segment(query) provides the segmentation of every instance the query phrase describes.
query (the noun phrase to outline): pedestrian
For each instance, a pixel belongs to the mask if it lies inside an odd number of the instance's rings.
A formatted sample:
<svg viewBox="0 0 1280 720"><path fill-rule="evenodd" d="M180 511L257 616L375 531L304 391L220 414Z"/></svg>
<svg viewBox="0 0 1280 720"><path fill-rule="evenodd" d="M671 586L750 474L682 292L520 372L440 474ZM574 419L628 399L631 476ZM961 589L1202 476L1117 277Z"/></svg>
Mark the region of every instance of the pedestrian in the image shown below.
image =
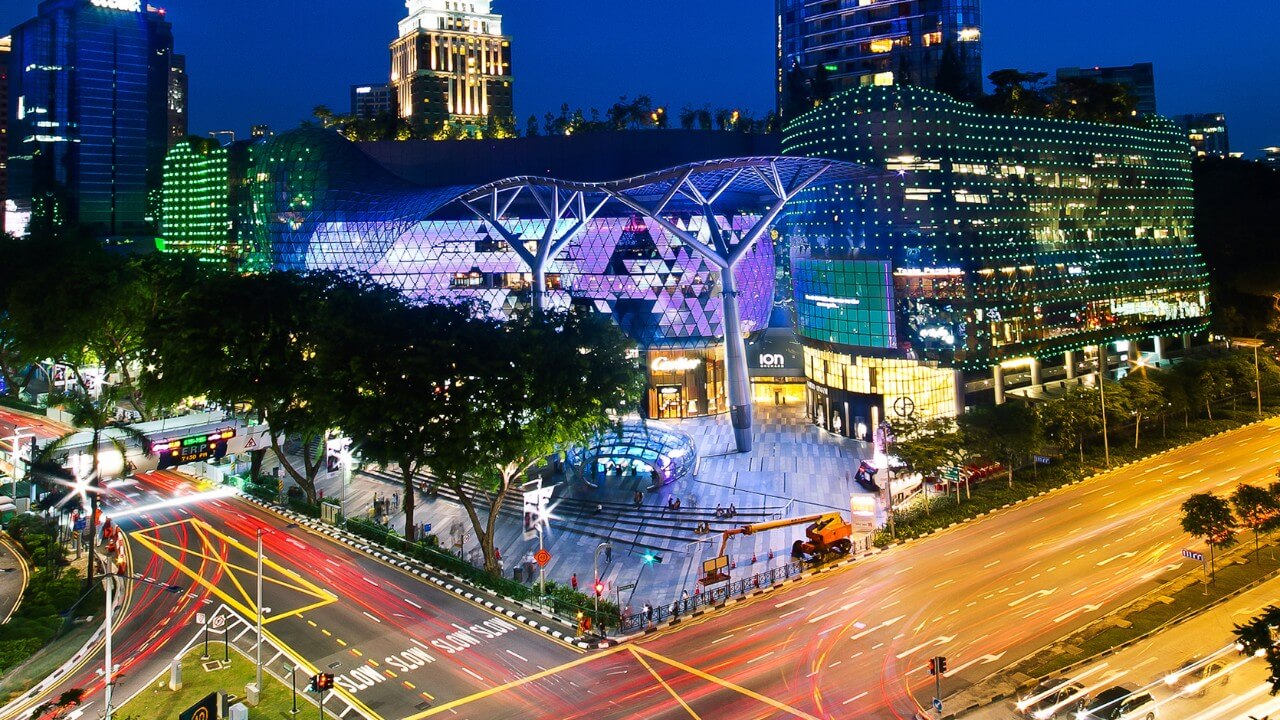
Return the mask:
<svg viewBox="0 0 1280 720"><path fill-rule="evenodd" d="M717 503L715 510L715 516L719 518L724 516L724 511L721 504Z"/></svg>
<svg viewBox="0 0 1280 720"><path fill-rule="evenodd" d="M319 488L318 493L318 497L320 501L324 501L324 490Z"/></svg>
<svg viewBox="0 0 1280 720"><path fill-rule="evenodd" d="M607 544L605 547L605 558L607 564L611 563L612 559L612 550L611 545Z"/></svg>
<svg viewBox="0 0 1280 720"><path fill-rule="evenodd" d="M687 589L682 591L682 601L684 605L686 612L689 607L689 594Z"/></svg>
<svg viewBox="0 0 1280 720"><path fill-rule="evenodd" d="M653 608L649 603L645 603L643 607L644 617L645 615L646 624L652 624L653 620Z"/></svg>
<svg viewBox="0 0 1280 720"><path fill-rule="evenodd" d="M577 573L573 573L571 577L571 582L570 582L572 590L575 592L578 590L578 580L576 574Z"/></svg>
<svg viewBox="0 0 1280 720"><path fill-rule="evenodd" d="M633 499L637 507L641 506L643 502L643 494L637 490L634 494Z"/></svg>
<svg viewBox="0 0 1280 720"><path fill-rule="evenodd" d="M675 497L674 500L674 510L679 511L681 507L681 502L679 498L680 497Z"/></svg>
<svg viewBox="0 0 1280 720"><path fill-rule="evenodd" d="M671 604L670 614L673 619L678 619L679 615L679 605L678 601L673 601L672 606Z"/></svg>
<svg viewBox="0 0 1280 720"><path fill-rule="evenodd" d="M400 500L398 492L393 494L392 506L396 508L400 507Z"/></svg>

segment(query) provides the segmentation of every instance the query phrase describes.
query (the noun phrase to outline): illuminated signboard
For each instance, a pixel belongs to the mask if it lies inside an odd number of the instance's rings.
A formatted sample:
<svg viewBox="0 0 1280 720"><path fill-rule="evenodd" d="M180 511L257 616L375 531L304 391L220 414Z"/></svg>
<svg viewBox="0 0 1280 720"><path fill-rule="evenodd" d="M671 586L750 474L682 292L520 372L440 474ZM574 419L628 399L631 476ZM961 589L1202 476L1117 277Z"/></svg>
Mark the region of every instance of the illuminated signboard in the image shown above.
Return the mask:
<svg viewBox="0 0 1280 720"><path fill-rule="evenodd" d="M108 9L135 12L142 12L141 0L91 0L91 4L96 7Z"/></svg>
<svg viewBox="0 0 1280 720"><path fill-rule="evenodd" d="M236 435L235 429L226 429L204 434L152 443L152 452L158 459L158 468L163 469L206 460L218 460L227 454L227 442Z"/></svg>
<svg viewBox="0 0 1280 720"><path fill-rule="evenodd" d="M662 372L673 373L688 372L697 369L701 364L701 360L694 358L685 358L679 357L675 358L659 357L654 359L651 365L651 370L655 372Z"/></svg>

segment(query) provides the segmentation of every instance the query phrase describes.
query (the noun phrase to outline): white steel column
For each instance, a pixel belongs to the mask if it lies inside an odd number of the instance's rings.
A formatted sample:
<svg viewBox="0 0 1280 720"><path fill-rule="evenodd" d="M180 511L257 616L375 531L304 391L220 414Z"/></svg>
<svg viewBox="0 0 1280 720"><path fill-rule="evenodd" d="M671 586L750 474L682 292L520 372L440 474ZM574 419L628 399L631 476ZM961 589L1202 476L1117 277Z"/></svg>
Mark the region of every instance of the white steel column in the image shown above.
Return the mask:
<svg viewBox="0 0 1280 720"><path fill-rule="evenodd" d="M1004 368L1000 364L992 365L992 371L993 387L995 395L995 404L999 405L1004 404L1005 400Z"/></svg>
<svg viewBox="0 0 1280 720"><path fill-rule="evenodd" d="M1065 376L1068 381L1076 378L1076 355L1074 351L1069 350L1064 353L1064 362Z"/></svg>

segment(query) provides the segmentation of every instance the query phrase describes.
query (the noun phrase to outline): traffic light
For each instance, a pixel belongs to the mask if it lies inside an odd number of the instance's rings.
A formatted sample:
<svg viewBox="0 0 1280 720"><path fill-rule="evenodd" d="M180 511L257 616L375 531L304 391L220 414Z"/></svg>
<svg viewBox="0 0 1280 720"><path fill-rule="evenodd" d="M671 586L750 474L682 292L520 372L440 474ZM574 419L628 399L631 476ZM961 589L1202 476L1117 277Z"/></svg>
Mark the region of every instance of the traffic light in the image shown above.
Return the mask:
<svg viewBox="0 0 1280 720"><path fill-rule="evenodd" d="M334 685L334 675L329 673L321 673L312 677L307 688L308 692L318 693L333 689Z"/></svg>
<svg viewBox="0 0 1280 720"><path fill-rule="evenodd" d="M596 597L600 597L604 594L605 588L605 584L602 579L597 579L594 584L594 589Z"/></svg>
<svg viewBox="0 0 1280 720"><path fill-rule="evenodd" d="M661 564L664 558L651 550L644 553L643 558L644 563L648 565Z"/></svg>
<svg viewBox="0 0 1280 720"><path fill-rule="evenodd" d="M936 658L937 662L937 670L938 674L945 674L947 671L947 658L944 656L940 656Z"/></svg>
<svg viewBox="0 0 1280 720"><path fill-rule="evenodd" d="M937 668L937 664L938 658L929 658L929 675L934 676L938 674Z"/></svg>

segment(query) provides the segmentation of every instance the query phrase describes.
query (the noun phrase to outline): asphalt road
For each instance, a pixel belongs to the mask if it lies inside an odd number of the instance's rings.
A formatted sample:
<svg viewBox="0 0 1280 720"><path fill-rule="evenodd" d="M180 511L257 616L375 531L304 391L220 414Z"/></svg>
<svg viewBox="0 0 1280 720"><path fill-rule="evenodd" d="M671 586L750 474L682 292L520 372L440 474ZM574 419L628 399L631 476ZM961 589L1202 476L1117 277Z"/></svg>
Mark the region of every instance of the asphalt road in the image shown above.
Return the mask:
<svg viewBox="0 0 1280 720"><path fill-rule="evenodd" d="M124 674L116 693L117 704L165 667L169 658L198 631L193 615L227 605L250 619L230 637L242 649L252 644L251 624L256 610L256 537L262 529L265 558L263 578L264 633L303 659L310 670L334 673L338 699L372 717L401 718L582 657L581 651L392 566L371 559L304 528L289 528L278 518L231 496L160 509L154 505L195 492L188 482L173 473L141 474L137 486L123 489L127 499L112 504L109 512L127 533L135 571L145 577L186 588L179 597L150 586L140 586L117 632L116 657ZM79 686L89 689L89 710L101 706L100 653L96 651L73 678L53 691ZM570 701L553 692L540 692L531 697L549 711L568 706ZM264 649L264 661L276 655Z"/></svg>
<svg viewBox="0 0 1280 720"><path fill-rule="evenodd" d="M1278 422L1270 421L1168 453L992 515L734 607L733 611L700 617L645 639L638 644L452 707L429 709L416 718L451 712L470 718L496 717L502 695L571 686L581 702L576 712L538 715L550 718L745 718L760 717L909 718L923 712L935 693L927 658L945 654L950 668L941 685L944 697L977 681L1180 572L1200 569L1181 559L1180 548L1193 543L1179 528L1179 504L1194 491L1228 492L1240 481L1264 483L1274 480Z"/></svg>

